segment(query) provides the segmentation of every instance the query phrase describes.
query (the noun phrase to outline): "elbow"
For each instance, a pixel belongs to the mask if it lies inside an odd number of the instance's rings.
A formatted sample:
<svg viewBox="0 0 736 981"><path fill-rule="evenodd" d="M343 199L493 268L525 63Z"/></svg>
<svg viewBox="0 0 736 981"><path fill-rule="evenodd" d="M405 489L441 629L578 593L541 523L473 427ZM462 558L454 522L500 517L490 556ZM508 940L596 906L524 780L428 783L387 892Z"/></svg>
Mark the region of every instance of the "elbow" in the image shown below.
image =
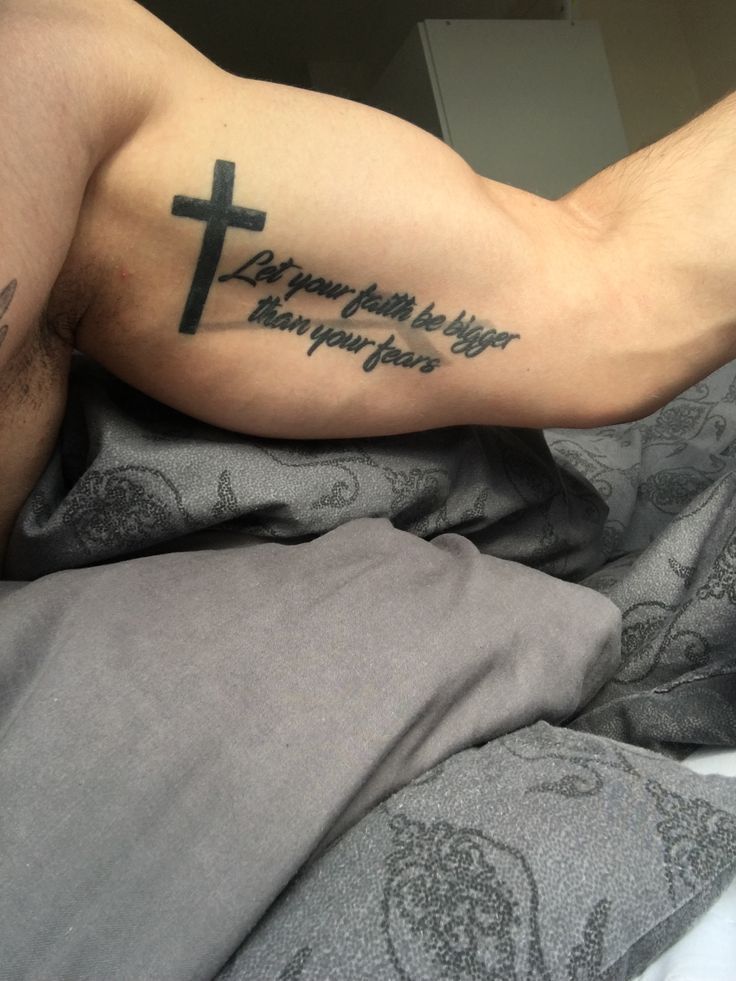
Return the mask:
<svg viewBox="0 0 736 981"><path fill-rule="evenodd" d="M606 383L590 391L583 399L578 411L580 422L576 428L596 429L615 425L635 423L645 419L665 406L687 386L662 384L661 377L649 383L643 378L629 372L629 377L615 381L608 379Z"/></svg>

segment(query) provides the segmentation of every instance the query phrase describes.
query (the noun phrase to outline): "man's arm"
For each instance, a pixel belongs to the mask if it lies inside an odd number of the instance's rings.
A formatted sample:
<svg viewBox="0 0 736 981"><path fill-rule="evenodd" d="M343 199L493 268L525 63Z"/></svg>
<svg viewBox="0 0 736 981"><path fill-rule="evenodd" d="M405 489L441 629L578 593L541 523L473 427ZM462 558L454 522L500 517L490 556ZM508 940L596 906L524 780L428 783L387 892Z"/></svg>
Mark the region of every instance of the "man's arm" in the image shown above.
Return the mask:
<svg viewBox="0 0 736 981"><path fill-rule="evenodd" d="M609 351L610 380L619 379L621 420L644 417L736 355L736 93L731 93L684 126L655 143L610 166L565 196L559 203L572 210L589 230L590 245L605 242L606 268L621 297L632 301L635 316L618 351ZM614 317L610 322L614 332L624 326Z"/></svg>
<svg viewBox="0 0 736 981"><path fill-rule="evenodd" d="M71 13L62 62L85 66L96 51L95 73L71 77L53 139L43 141L44 116L14 89L2 101L9 127L19 131L25 113L39 134L37 155L25 148L3 167L15 174L1 208L13 216L21 264L11 256L0 285L17 279L13 313L32 323L20 300L38 305L72 234L58 284L72 283L83 300L76 344L114 373L163 402L221 426L265 436L310 437L381 435L465 423L529 426L592 425L642 416L731 356L734 306L726 288L717 311L710 287L732 267L733 207L720 123L706 133L709 184L695 196L700 207L717 183L717 195L693 233L682 233L693 203L692 177L701 151L697 120L682 132L691 151L689 170L678 162L678 144L665 142L622 162L556 203L478 176L445 144L394 117L340 99L226 75L130 0L111 0L102 13L90 0L13 0L8 9ZM105 152L73 160L64 172L46 163L72 131L74 147L104 133ZM43 217L58 204L62 211L50 241ZM85 118L68 118L69 104L86 106ZM657 195L665 175L677 172L669 191ZM22 184L23 160L29 161L30 190ZM33 289L20 291L32 269L36 269ZM637 185L638 194L620 195L620 188ZM41 254L43 277L32 263Z"/></svg>
<svg viewBox="0 0 736 981"><path fill-rule="evenodd" d="M344 100L224 74L159 24L157 42L163 78L153 110L132 138L95 173L86 200L74 257L80 275L88 263L91 304L78 332L79 347L125 380L162 401L215 424L263 436L304 437L380 435L465 423L523 426L590 426L643 416L732 356L733 295L714 324L710 282L733 267L733 250L722 248L734 224L726 153L717 160L718 129L702 121L622 162L556 203L478 176L448 147L402 120ZM701 151L708 161L706 184L693 194ZM706 217L684 235L695 201ZM717 205L707 203L715 174L720 176Z"/></svg>
<svg viewBox="0 0 736 981"><path fill-rule="evenodd" d="M96 171L89 186L66 275L86 282L91 301L77 333L77 346L129 383L168 404L213 423L256 435L310 438L391 434L471 422L512 425L585 424L602 408L598 381L589 370L598 342L591 310L603 321L611 289L581 235L576 215L555 203L478 176L455 152L428 134L396 118L361 105L315 93L230 76L217 69L159 24L156 57L161 79L152 110L130 139ZM154 36L147 31L136 47L144 50Z"/></svg>

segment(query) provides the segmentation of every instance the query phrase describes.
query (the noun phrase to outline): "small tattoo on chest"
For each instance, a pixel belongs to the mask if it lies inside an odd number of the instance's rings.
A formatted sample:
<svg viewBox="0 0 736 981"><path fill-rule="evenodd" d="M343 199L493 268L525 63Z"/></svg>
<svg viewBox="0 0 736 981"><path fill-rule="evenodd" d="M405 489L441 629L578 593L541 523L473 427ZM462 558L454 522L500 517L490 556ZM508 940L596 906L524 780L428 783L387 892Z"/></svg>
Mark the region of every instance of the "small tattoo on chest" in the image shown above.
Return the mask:
<svg viewBox="0 0 736 981"><path fill-rule="evenodd" d="M0 319L4 316L11 304L14 297L17 285L17 280L13 278L0 292ZM8 331L7 323L0 326L0 346L2 346Z"/></svg>

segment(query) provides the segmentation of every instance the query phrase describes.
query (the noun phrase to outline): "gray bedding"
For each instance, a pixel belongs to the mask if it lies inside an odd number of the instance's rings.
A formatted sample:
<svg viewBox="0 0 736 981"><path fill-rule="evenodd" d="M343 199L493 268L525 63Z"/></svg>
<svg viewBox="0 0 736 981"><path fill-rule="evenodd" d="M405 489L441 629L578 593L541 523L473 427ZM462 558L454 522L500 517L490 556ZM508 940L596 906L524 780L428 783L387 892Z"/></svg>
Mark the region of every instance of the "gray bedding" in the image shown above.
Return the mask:
<svg viewBox="0 0 736 981"><path fill-rule="evenodd" d="M677 757L698 745L736 745L736 551L735 538L736 365L722 370L644 423L580 433L462 427L400 437L300 443L245 437L199 423L142 396L78 354L74 362L66 416L56 451L15 526L0 594L0 875L0 979L199 979L225 972L234 977L313 977L301 944L280 973L247 973L246 959L268 946L270 910L290 908L299 875L332 861L331 883L342 867L346 891L380 874L333 861L346 841L350 848L400 789L450 759L544 720L569 739L592 736ZM593 975L629 978L695 917L736 859L736 789L731 781L701 794L694 773L687 788L666 791L684 801L706 800L724 816L697 832L717 858L686 904L680 894L654 916L656 942L642 945L618 926ZM368 977L378 954L358 949L333 977ZM424 803L440 822L451 797L434 778L426 783ZM467 971L459 954L453 978L495 976ZM516 823L534 815L527 800L513 811ZM392 962L396 977L430 977Z"/></svg>

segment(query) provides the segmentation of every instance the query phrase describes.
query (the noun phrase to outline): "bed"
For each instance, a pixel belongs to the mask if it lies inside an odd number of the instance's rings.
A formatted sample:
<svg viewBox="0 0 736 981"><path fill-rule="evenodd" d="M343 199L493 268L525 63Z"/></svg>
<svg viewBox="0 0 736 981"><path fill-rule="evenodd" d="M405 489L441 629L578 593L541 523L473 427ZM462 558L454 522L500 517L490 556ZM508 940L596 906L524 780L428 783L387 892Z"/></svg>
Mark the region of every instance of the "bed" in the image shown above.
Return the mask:
<svg viewBox="0 0 736 981"><path fill-rule="evenodd" d="M584 432L458 427L398 437L299 443L242 436L200 423L145 397L75 353L65 418L55 452L13 528L0 595L0 875L0 980L339 979L707 979L735 977L736 748L736 365L728 365L643 422Z"/></svg>
<svg viewBox="0 0 736 981"><path fill-rule="evenodd" d="M721 981L730 981L733 977L736 964L736 878L734 878L714 904L707 909L682 936L639 976L635 981ZM736 780L736 752L732 750L697 750L684 761L685 766L700 774L720 774Z"/></svg>

